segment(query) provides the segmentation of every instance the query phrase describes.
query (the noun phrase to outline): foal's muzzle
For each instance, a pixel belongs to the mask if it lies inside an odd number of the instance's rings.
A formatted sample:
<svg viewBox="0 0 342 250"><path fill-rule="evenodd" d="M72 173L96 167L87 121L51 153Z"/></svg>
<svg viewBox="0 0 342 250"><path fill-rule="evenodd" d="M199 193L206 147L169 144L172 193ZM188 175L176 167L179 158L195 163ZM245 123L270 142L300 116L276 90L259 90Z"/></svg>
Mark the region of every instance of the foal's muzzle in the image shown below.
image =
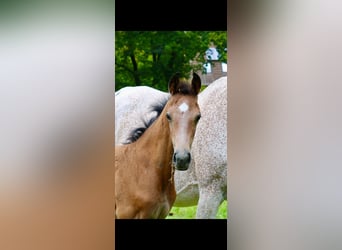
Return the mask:
<svg viewBox="0 0 342 250"><path fill-rule="evenodd" d="M191 159L191 155L190 152L186 151L176 151L173 155L173 163L176 169L182 171L188 170Z"/></svg>

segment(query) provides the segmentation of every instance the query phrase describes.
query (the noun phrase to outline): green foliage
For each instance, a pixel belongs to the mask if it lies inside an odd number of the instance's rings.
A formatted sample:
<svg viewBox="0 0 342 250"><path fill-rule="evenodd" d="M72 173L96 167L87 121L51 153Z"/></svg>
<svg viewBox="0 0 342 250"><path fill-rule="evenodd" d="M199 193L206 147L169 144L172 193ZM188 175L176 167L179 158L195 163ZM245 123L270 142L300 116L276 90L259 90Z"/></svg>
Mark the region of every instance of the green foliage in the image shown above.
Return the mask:
<svg viewBox="0 0 342 250"><path fill-rule="evenodd" d="M196 217L196 212L197 206L192 206L188 207L172 207L170 214L166 219L195 219ZM225 201L220 205L216 218L219 219L227 219L228 215L228 208L227 201Z"/></svg>
<svg viewBox="0 0 342 250"><path fill-rule="evenodd" d="M202 85L200 91L201 93L207 86L206 85Z"/></svg>
<svg viewBox="0 0 342 250"><path fill-rule="evenodd" d="M196 71L202 69L201 63L205 62L204 54L212 41L217 47L217 49L221 56L220 60L226 62L227 58L227 54L224 49L227 47L227 31L212 31L208 32L204 31L115 31L115 89L117 90L125 86L132 86L147 85L167 92L167 82L174 73L181 72L182 76L188 78L192 70ZM194 60L201 64L190 64Z"/></svg>

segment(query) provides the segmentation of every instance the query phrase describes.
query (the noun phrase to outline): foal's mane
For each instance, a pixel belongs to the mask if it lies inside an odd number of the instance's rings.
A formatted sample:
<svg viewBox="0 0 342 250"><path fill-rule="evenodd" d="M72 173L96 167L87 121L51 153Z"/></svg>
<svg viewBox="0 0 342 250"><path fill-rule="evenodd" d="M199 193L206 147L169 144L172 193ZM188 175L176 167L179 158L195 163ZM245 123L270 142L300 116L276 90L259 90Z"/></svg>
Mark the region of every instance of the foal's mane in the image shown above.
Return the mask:
<svg viewBox="0 0 342 250"><path fill-rule="evenodd" d="M148 120L146 120L146 118L141 117L141 118L143 122L143 126L141 127L135 128L131 131L129 136L124 144L129 144L134 142L138 140L146 130L148 128L152 125L155 120L159 117L163 110L168 100L168 98L163 99L163 100L156 103L152 104L149 110L149 112L155 112L158 114Z"/></svg>
<svg viewBox="0 0 342 250"><path fill-rule="evenodd" d="M157 112L157 116L153 117L149 120L142 118L144 125L141 127L135 128L131 131L129 136L124 144L129 144L134 142L138 140L142 135L153 123L160 115L169 99L169 97L168 97L156 103L152 104L149 111L152 112ZM183 80L183 81L179 82L177 92L177 94L188 95L195 95L189 83Z"/></svg>

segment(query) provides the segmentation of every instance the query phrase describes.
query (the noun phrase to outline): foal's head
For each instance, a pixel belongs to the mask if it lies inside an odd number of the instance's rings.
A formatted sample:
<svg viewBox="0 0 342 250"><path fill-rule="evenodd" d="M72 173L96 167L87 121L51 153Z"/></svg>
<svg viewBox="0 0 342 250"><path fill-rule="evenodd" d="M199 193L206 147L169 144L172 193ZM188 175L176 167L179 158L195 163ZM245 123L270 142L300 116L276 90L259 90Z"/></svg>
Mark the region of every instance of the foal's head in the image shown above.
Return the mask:
<svg viewBox="0 0 342 250"><path fill-rule="evenodd" d="M194 72L191 84L184 81L180 80L179 74L175 74L170 80L168 85L171 96L168 103L165 108L166 110L166 117L169 122L171 138L174 150L173 163L177 170L187 170L189 166L191 159L190 149L191 147L195 132L197 123L201 116L199 107L197 101L197 96L201 87L201 81L199 76Z"/></svg>

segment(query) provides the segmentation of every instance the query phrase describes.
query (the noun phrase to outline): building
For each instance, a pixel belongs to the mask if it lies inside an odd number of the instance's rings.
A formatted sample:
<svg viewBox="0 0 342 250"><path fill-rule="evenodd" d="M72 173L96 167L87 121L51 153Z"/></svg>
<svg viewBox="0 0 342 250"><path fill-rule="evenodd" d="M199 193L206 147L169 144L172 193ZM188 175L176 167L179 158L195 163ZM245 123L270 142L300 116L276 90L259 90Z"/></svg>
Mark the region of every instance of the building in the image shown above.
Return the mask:
<svg viewBox="0 0 342 250"><path fill-rule="evenodd" d="M196 73L200 76L202 83L202 85L208 85L217 79L224 76L227 76L227 63L220 62L218 59L219 59L219 54L214 45L211 45L207 51L206 52L205 58L208 62L202 66L205 68L206 73L202 73L202 70L198 70Z"/></svg>

